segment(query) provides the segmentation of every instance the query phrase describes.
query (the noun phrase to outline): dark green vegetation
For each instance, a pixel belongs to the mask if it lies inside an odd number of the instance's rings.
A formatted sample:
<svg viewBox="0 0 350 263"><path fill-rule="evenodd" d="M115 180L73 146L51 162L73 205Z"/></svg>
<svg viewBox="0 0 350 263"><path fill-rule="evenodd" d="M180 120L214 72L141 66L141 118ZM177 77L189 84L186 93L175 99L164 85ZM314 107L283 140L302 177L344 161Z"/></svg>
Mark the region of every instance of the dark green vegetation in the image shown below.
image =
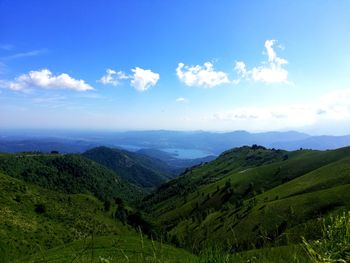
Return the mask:
<svg viewBox="0 0 350 263"><path fill-rule="evenodd" d="M215 245L226 251L238 253L249 250L254 251L261 248L277 247L281 248L300 244L303 236L308 240L319 238L323 232L319 218L350 209L350 148L343 148L331 151L322 151L301 150L293 152L266 149L256 145L252 147L242 147L225 152L214 161L207 164L195 167L187 171L180 177L163 185L154 193L146 197L142 205L147 213L151 214L158 223L163 226L167 237L173 243L197 253L208 247ZM299 257L304 258L305 254L296 253ZM269 249L268 253L274 250Z"/></svg>
<svg viewBox="0 0 350 263"><path fill-rule="evenodd" d="M140 258L145 262L154 262L155 257L166 261L181 262L195 257L188 252L149 239L152 235L152 226L145 220L141 214L131 208L128 202L132 202L141 199L137 188L125 182L110 170L80 156L72 155L61 155L26 153L28 154L1 154L0 159L1 168L0 177L0 262L101 262L101 257L110 259L110 262L140 262ZM140 237L139 229L148 235Z"/></svg>
<svg viewBox="0 0 350 263"><path fill-rule="evenodd" d="M153 188L161 184L174 177L175 177L175 174L170 166L160 160L156 159L140 154L129 152L124 150L107 148L108 147L97 147L86 152L82 155L112 170L131 183L144 188Z"/></svg>
<svg viewBox="0 0 350 263"><path fill-rule="evenodd" d="M143 193L142 190L128 183L119 176L109 169L79 155L64 155L50 154L28 153L22 154L0 154L0 172L13 177L24 180L25 182L34 183L45 188L71 194L76 193L89 193L94 195L100 199L105 200L117 197L131 201L136 201L140 199Z"/></svg>
<svg viewBox="0 0 350 263"><path fill-rule="evenodd" d="M310 262L330 262L334 260L349 260L349 214L343 211L350 211L350 147L329 151L302 150L290 152L253 145L233 149L222 154L215 160L186 169L181 176L159 186L157 190L145 197L142 187L151 187L169 179L162 162L137 154L100 147L88 152L83 156L71 155L26 153L22 154L0 154L0 260L20 262ZM136 186L130 182L144 179ZM95 160L98 164L84 156Z"/></svg>

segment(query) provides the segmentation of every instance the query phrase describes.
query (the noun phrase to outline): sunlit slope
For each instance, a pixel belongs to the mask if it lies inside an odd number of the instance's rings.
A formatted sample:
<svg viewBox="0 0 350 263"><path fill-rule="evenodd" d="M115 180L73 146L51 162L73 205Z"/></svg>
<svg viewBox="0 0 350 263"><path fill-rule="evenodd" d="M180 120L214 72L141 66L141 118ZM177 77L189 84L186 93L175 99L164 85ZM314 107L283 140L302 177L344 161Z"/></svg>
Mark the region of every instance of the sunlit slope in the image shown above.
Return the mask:
<svg viewBox="0 0 350 263"><path fill-rule="evenodd" d="M192 243L199 247L208 242L219 242L226 246L240 250L263 246L268 243L283 244L290 242L300 242L300 235L318 235L313 232L319 216L342 209L348 209L350 201L350 147L331 151L305 151L285 152L260 148L249 148L243 147L223 154L217 160L189 171L181 177L159 188L157 192L145 198L146 210L152 213L154 218L170 231L170 237L186 246Z"/></svg>
<svg viewBox="0 0 350 263"><path fill-rule="evenodd" d="M112 262L120 262L128 257L130 262L139 262L140 256L147 258L153 258L155 253L157 257L174 262L185 262L184 259L195 258L190 253L158 242L153 242L146 237L142 236L129 226L123 224L113 216L116 209L113 203L109 211L105 211L103 203L91 195L77 194L64 194L42 188L22 181L0 173L0 238L0 248L2 260L13 262L39 262L43 261L58 262L70 262L75 259L79 262L91 262L91 254L94 262L100 262L99 256L106 258L113 258Z"/></svg>
<svg viewBox="0 0 350 263"><path fill-rule="evenodd" d="M14 256L37 252L73 241L87 237L93 233L96 235L114 235L129 232L120 222L113 219L108 212L104 212L102 202L89 195L78 194L72 195L60 193L45 189L2 174L0 174L0 233L2 245L6 248L7 254Z"/></svg>
<svg viewBox="0 0 350 263"><path fill-rule="evenodd" d="M18 262L38 262L58 262L62 263L79 262L102 262L105 258L109 262L113 262L118 263L123 262L127 263L128 262L136 263L143 262L169 262L176 263L197 262L196 257L187 251L182 249L155 241L150 240L140 235L134 234L124 234L112 236L95 237L93 240L91 237L84 240L77 241L54 248L44 252L20 259Z"/></svg>

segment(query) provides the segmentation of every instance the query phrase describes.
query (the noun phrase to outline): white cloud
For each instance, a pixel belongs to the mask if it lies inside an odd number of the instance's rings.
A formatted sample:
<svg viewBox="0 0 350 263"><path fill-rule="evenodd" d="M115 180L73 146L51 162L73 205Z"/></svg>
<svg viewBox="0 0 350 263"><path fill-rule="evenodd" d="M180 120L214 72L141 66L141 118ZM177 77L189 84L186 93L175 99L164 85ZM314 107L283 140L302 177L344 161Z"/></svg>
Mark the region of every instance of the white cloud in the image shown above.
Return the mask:
<svg viewBox="0 0 350 263"><path fill-rule="evenodd" d="M142 92L148 90L151 86L155 86L161 76L157 73L150 71L152 70L147 70L137 67L136 68L131 70L134 74L129 78L131 78L130 85L136 89L137 90Z"/></svg>
<svg viewBox="0 0 350 263"><path fill-rule="evenodd" d="M194 66L188 66L183 63L179 63L176 69L176 73L180 81L191 87L193 86L211 88L217 86L221 84L228 83L230 82L228 77L226 73L221 71L215 71L211 62L207 62L202 66L198 65Z"/></svg>
<svg viewBox="0 0 350 263"><path fill-rule="evenodd" d="M12 81L1 81L0 84L3 87L16 91L20 91L35 87L39 88L48 89L67 89L79 91L84 91L93 90L94 88L88 84L83 80L78 80L73 78L67 74L63 73L59 75L53 75L51 71L47 69L43 69L36 71L31 71L27 74L23 74L16 78Z"/></svg>
<svg viewBox="0 0 350 263"><path fill-rule="evenodd" d="M97 82L99 82L105 85L111 85L116 86L123 80L130 80L130 85L136 89L137 90L142 92L148 90L151 86L155 86L159 79L160 79L160 75L157 73L153 72L150 70L148 70L137 67L133 69L131 69L132 73L131 75L128 75L121 71L116 71L112 69L107 69L105 75L101 77L101 79Z"/></svg>
<svg viewBox="0 0 350 263"><path fill-rule="evenodd" d="M316 125L320 123L341 122L346 122L350 121L350 89L339 89L326 94L312 102L305 104L300 104L277 106L255 107L238 107L228 111L213 113L212 120L229 123L240 129L261 130L289 129L298 128L302 128L308 126Z"/></svg>
<svg viewBox="0 0 350 263"><path fill-rule="evenodd" d="M100 78L99 82L105 85L111 84L110 85L116 86L118 85L120 80L126 79L130 78L124 72L120 71L116 71L111 69L107 69L106 72L106 74Z"/></svg>
<svg viewBox="0 0 350 263"><path fill-rule="evenodd" d="M176 99L176 102L181 103L187 103L190 101L188 99L183 97L180 97Z"/></svg>
<svg viewBox="0 0 350 263"><path fill-rule="evenodd" d="M266 40L265 45L266 53L268 60L264 62L260 66L254 67L250 70L246 69L246 64L242 61L237 61L234 68L238 76L242 79L251 79L257 82L270 83L289 83L288 78L288 71L282 66L288 64L288 60L278 57L273 47L277 40Z"/></svg>

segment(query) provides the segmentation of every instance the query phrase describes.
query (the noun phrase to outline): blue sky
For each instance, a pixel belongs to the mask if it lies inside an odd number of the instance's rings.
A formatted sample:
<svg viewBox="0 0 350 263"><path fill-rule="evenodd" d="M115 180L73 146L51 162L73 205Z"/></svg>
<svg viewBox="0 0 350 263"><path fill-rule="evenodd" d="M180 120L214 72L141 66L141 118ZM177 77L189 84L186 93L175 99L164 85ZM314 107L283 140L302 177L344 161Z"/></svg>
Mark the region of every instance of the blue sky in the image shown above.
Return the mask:
<svg viewBox="0 0 350 263"><path fill-rule="evenodd" d="M316 134L350 134L350 38L349 1L208 1L44 1L38 0L32 1L0 0L0 128L41 128L138 130L155 129L227 131L232 130L264 131L269 130L298 130Z"/></svg>

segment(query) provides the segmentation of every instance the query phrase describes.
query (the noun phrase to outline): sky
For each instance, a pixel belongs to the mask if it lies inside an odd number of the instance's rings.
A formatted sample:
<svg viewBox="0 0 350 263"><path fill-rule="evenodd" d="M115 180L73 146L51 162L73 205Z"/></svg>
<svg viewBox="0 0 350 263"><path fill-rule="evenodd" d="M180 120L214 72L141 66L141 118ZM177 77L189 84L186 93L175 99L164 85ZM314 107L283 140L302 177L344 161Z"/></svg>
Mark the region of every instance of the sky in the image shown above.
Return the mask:
<svg viewBox="0 0 350 263"><path fill-rule="evenodd" d="M253 132L294 130L317 134L350 134L350 11L350 1L343 0L247 1L178 0L82 1L0 0L0 129L30 128L122 130L153 130L157 129L226 131L245 130Z"/></svg>

